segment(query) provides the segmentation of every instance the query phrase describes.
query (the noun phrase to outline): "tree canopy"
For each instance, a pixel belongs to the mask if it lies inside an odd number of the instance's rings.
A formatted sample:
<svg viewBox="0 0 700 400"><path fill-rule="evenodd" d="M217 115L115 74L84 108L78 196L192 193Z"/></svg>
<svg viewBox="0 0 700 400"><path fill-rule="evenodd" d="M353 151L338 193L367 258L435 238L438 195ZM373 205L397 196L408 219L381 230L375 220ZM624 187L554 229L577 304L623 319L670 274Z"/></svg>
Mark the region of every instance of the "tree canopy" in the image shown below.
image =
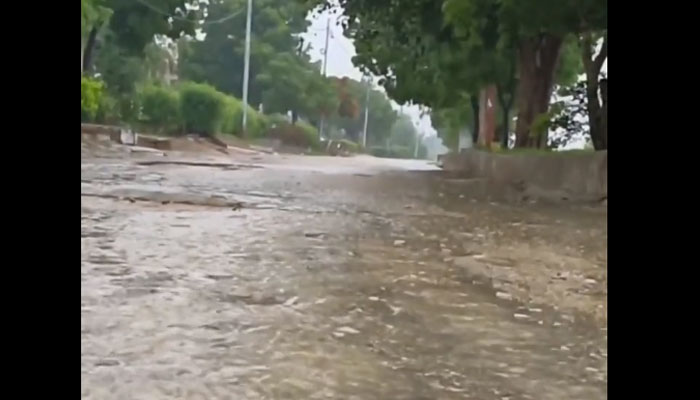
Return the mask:
<svg viewBox="0 0 700 400"><path fill-rule="evenodd" d="M340 0L346 31L355 42L357 55L352 62L382 78L382 83L391 97L401 103L411 101L434 108L453 107L464 103L464 98L477 96L480 89L489 84L498 86L502 108L514 106L518 111L517 144L541 146L547 138L533 137L532 126L537 118L547 113L550 98L555 82L573 84L582 67L578 40L582 35L607 29L607 0L408 0L399 2L391 0ZM319 0L324 7L332 7L335 2Z"/></svg>
<svg viewBox="0 0 700 400"><path fill-rule="evenodd" d="M342 129L349 138L357 142L361 142L364 125L364 116L367 97L367 83L347 78L329 78L334 82L339 103L337 112L330 116L329 123L338 129ZM397 118L397 114L393 109L390 101L384 93L370 87L369 98L368 131L367 140L368 145L375 145L382 144L389 137L391 128Z"/></svg>
<svg viewBox="0 0 700 400"><path fill-rule="evenodd" d="M204 40L189 40L181 53L180 73L183 78L201 82L207 82L225 93L229 93L240 98L242 94L246 15L244 11L246 6L246 0L213 0L209 3L207 21L230 17L225 23L210 24L203 26ZM271 66L278 71L282 65L290 68L290 73L301 73L307 71L299 65L305 60L297 60L291 55L303 54L305 49L300 49L300 41L298 35L304 32L309 24L306 20L307 8L298 2L281 0L256 0L252 12L251 52L249 90L249 100L251 104L258 104L262 102L264 92L270 88L269 79L266 86L259 82L259 76L264 76L266 67Z"/></svg>

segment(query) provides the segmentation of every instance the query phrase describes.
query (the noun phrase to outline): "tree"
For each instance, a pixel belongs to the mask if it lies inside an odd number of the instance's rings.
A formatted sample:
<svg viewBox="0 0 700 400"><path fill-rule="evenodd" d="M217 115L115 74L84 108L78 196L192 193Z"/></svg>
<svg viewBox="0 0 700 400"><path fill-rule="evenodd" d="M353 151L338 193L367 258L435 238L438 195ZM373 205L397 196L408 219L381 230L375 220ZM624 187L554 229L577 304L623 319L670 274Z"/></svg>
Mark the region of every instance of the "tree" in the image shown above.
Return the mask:
<svg viewBox="0 0 700 400"><path fill-rule="evenodd" d="M601 69L607 57L607 32L603 37L600 51L596 55L594 52L594 35L590 32L586 32L581 35L580 40L582 59L585 67L586 83L587 108L590 127L590 134L593 145L596 150L602 150L607 149L607 79L601 79Z"/></svg>
<svg viewBox="0 0 700 400"><path fill-rule="evenodd" d="M336 113L339 106L339 100L333 83L327 77L323 77L319 70L313 70L313 72L307 75L308 81L306 88L305 102L302 110L312 123L317 124L322 116L327 118Z"/></svg>
<svg viewBox="0 0 700 400"><path fill-rule="evenodd" d="M208 14L203 31L206 37L201 41L190 40L181 50L180 72L182 77L193 81L209 83L221 91L242 98L246 13L237 11L245 10L246 0L211 0L208 9ZM305 53L308 47L300 52L298 35L306 30L309 23L306 19L308 8L299 2L280 0L256 0L252 12L251 53L250 63L249 102L254 105L263 102L263 92L270 89L269 81L262 85L259 81L259 74L265 76L266 68L273 63L278 71L281 63L296 70L299 65L296 61L291 62L288 55L296 55L305 60L309 60ZM207 23L207 21L216 21L227 17L225 23ZM275 79L284 77L274 75Z"/></svg>
<svg viewBox="0 0 700 400"><path fill-rule="evenodd" d="M157 35L163 35L175 40L183 35L194 35L197 28L206 4L197 0L103 0L113 13L110 19L109 28L115 35L116 44L131 55L142 55L144 49L153 39Z"/></svg>
<svg viewBox="0 0 700 400"><path fill-rule="evenodd" d="M95 49L97 51L95 64L102 80L106 83L106 87L110 93L119 96L132 94L139 82L143 82L147 76L146 69L142 58L132 55L117 44L116 39L116 34L107 29L99 45Z"/></svg>
<svg viewBox="0 0 700 400"><path fill-rule="evenodd" d="M290 53L282 53L271 60L266 66L265 70L257 75L256 79L260 87L263 88L262 101L267 112L286 114L290 109L292 112L292 124L296 123L300 111L308 111L307 103L308 89L312 73L299 57Z"/></svg>
<svg viewBox="0 0 700 400"><path fill-rule="evenodd" d="M156 35L163 35L175 39L183 35L194 35L205 3L192 0L81 0L83 19L82 28L83 32L88 32L83 49L83 71L91 71L95 57L95 51L100 32L105 24L111 33L113 45L118 46L123 54L130 56L142 56L144 48L151 43Z"/></svg>
<svg viewBox="0 0 700 400"><path fill-rule="evenodd" d="M401 104L411 102L435 108L465 107L464 111L478 116L478 97L480 88L487 83L497 83L495 78L508 73L506 68L493 68L492 63L502 61L501 53L495 57L490 55L497 49L484 47L477 42L464 40L465 32L459 32L452 26L446 25L443 20L442 3L430 0L414 0L398 3L388 1L346 0L341 2L347 17L345 32L354 39L357 55L353 60L356 65L383 78L379 81L390 97ZM511 75L499 80L504 91L509 91L513 80ZM473 133L478 135L478 117L471 120Z"/></svg>
<svg viewBox="0 0 700 400"><path fill-rule="evenodd" d="M310 63L307 58L290 53L282 53L273 58L257 76L258 85L263 89L262 102L268 112L287 114L287 111L292 111L292 123L295 124L300 114L313 121L319 120L321 115L327 116L333 114L338 106L338 100L333 82L321 75L318 65Z"/></svg>
<svg viewBox="0 0 700 400"><path fill-rule="evenodd" d="M359 109L358 100L353 97L349 92L348 85L349 87L349 78L343 77L344 78L334 80L339 100L338 117L345 118L356 119L359 115Z"/></svg>
<svg viewBox="0 0 700 400"><path fill-rule="evenodd" d="M109 19L113 11L105 6L105 0L81 0L81 73L90 70L94 59L94 49L97 42L97 37L99 32Z"/></svg>
<svg viewBox="0 0 700 400"><path fill-rule="evenodd" d="M491 31L483 28L485 23L496 26L501 35L501 40L514 44L517 50L518 82L516 104L518 111L518 119L516 127L516 145L543 147L546 143L546 137L538 137L532 134L532 127L537 119L548 113L549 103L556 78L557 69L560 65L562 51L568 35L574 34L607 26L607 0L582 0L574 1L546 0L447 0L445 7L447 20L460 28L474 33L477 38L484 42L489 40Z"/></svg>
<svg viewBox="0 0 700 400"><path fill-rule="evenodd" d="M505 94L500 105L508 109L514 104L518 112L517 130L517 145L543 146L547 138L531 135L532 126L536 119L547 114L551 92L561 66L562 50L567 40L567 36L606 25L607 0L447 0L443 2L428 0L408 0L400 2L389 0L340 0L346 20L346 31L354 38L358 55L353 62L385 78L384 84L390 96L400 102L409 98L419 103L432 107L451 107L469 94L474 104L480 88L488 84L496 84ZM474 118L474 133L478 132L478 118ZM332 2L326 1L325 6L330 7Z"/></svg>
<svg viewBox="0 0 700 400"><path fill-rule="evenodd" d="M349 112L343 111L338 107L337 111L329 116L329 125L345 131L349 138L357 142L361 141L361 136L364 126L364 116L367 97L367 83L362 82L347 78L332 78L335 83L339 106L343 106L343 102L358 108ZM368 129L367 138L368 144L373 145L382 144L389 137L391 128L396 119L396 113L393 109L389 100L385 94L375 89L370 89L369 98Z"/></svg>

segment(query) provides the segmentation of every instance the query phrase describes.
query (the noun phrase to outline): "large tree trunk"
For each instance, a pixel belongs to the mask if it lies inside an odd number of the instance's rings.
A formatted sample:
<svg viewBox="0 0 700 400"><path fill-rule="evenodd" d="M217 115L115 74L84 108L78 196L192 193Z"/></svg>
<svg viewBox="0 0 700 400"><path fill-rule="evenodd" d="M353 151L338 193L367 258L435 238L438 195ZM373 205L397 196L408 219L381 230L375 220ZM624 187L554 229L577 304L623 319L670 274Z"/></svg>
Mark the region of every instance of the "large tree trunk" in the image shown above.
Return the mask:
<svg viewBox="0 0 700 400"><path fill-rule="evenodd" d="M516 129L516 147L535 146L544 146L547 142L546 132L539 137L535 137L531 133L532 124L538 116L548 111L553 86L555 69L558 63L563 38L547 34L543 34L533 38L524 40L519 44L518 65L519 76L516 105L518 110Z"/></svg>
<svg viewBox="0 0 700 400"><path fill-rule="evenodd" d="M87 40L84 52L82 63L82 74L89 74L91 71L95 56L95 50L97 42L97 38L98 30L96 27L93 27L90 32Z"/></svg>
<svg viewBox="0 0 700 400"><path fill-rule="evenodd" d="M479 135L480 143L482 147L490 150L495 134L496 117L495 112L496 99L497 95L497 90L495 85L486 85L480 92L480 108L479 112L480 126L481 131Z"/></svg>
<svg viewBox="0 0 700 400"><path fill-rule="evenodd" d="M479 99L478 95L471 95L470 97L472 112L473 112L472 143L474 146L478 143L480 124L479 118L480 112Z"/></svg>
<svg viewBox="0 0 700 400"><path fill-rule="evenodd" d="M593 56L594 45L591 33L587 33L582 36L581 42L582 54L586 77L586 84L587 106L591 139L595 150L602 150L607 149L607 80L604 84L603 105L599 97L599 77L602 66L607 56L607 35L605 36L601 50L597 56Z"/></svg>

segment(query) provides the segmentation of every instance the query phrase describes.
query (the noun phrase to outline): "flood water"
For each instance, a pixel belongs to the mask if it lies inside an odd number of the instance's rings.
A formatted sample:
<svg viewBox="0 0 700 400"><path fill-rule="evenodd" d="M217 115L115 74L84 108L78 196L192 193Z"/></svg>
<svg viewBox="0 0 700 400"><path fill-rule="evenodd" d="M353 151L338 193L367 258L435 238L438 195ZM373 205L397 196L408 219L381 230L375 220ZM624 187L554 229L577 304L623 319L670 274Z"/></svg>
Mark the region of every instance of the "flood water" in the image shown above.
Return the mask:
<svg viewBox="0 0 700 400"><path fill-rule="evenodd" d="M173 164L138 165L141 159L83 154L81 165L81 392L84 399L600 399L607 398L607 343L605 322L590 316L605 302L606 291L601 287L557 293L535 277L583 265L594 275L585 278L604 286L606 226L604 213L584 208L510 204L471 198L425 163L355 158L253 157L231 169ZM511 274L495 283L475 278L472 258Z"/></svg>

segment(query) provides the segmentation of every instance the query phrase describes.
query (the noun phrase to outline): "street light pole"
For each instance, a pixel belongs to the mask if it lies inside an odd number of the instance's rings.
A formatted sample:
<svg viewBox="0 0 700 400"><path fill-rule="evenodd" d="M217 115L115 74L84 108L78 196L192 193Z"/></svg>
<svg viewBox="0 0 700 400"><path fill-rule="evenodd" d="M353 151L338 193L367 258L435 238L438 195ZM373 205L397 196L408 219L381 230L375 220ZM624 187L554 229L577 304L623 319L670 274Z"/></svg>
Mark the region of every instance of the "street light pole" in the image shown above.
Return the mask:
<svg viewBox="0 0 700 400"><path fill-rule="evenodd" d="M326 77L327 67L327 61L329 41L330 29L330 16L327 20L326 33L325 40L324 57L322 67L322 73L324 79ZM324 129L325 121L325 117L322 113L319 128L319 139L323 138Z"/></svg>
<svg viewBox="0 0 700 400"><path fill-rule="evenodd" d="M418 159L418 153L421 136L417 131L416 133L415 141L414 154L414 159Z"/></svg>
<svg viewBox="0 0 700 400"><path fill-rule="evenodd" d="M362 144L363 148L366 148L367 134L368 122L369 102L369 98L371 86L371 78L368 76L366 76L366 84L367 84L365 104L365 109L364 122L363 133Z"/></svg>
<svg viewBox="0 0 700 400"><path fill-rule="evenodd" d="M248 0L247 3L246 31L245 44L243 87L243 99L242 130L244 135L246 135L247 129L247 120L248 98L249 75L250 61L251 32L252 6L252 0Z"/></svg>

